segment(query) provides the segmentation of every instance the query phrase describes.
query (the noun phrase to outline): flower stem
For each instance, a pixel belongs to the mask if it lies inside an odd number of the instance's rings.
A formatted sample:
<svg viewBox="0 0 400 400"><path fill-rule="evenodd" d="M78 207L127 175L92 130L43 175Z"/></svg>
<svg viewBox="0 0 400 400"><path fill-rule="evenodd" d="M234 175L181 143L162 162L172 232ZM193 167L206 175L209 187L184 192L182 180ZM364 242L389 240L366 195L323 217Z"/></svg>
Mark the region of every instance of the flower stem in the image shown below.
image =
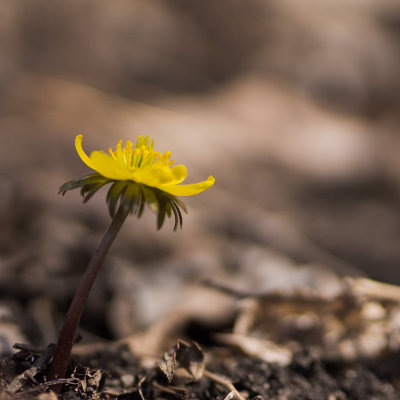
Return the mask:
<svg viewBox="0 0 400 400"><path fill-rule="evenodd" d="M54 353L48 376L49 380L63 379L65 376L71 353L72 348L86 301L97 274L111 246L121 227L129 213L129 207L121 204L101 242L94 253L82 278L71 304L62 327ZM60 393L63 384L59 384L52 389L57 393Z"/></svg>

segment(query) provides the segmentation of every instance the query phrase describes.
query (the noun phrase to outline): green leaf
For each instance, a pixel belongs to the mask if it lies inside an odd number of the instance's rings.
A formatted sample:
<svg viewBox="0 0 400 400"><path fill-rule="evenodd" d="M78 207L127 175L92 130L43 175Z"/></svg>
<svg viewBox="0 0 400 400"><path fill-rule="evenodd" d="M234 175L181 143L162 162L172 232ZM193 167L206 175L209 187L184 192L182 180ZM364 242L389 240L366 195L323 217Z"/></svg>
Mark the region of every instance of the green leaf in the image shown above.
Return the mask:
<svg viewBox="0 0 400 400"><path fill-rule="evenodd" d="M107 194L107 201L109 209L110 216L113 218L115 215L116 207L119 199L123 191L126 187L128 183L125 181L117 181L112 185Z"/></svg>
<svg viewBox="0 0 400 400"><path fill-rule="evenodd" d="M97 173L87 175L74 180L69 181L65 183L59 188L59 192L58 193L63 195L69 190L70 190L82 187L86 185L91 184L102 182L106 183L110 181L109 180L101 175Z"/></svg>
<svg viewBox="0 0 400 400"><path fill-rule="evenodd" d="M101 187L110 182L99 182L97 183L92 184L88 185L85 185L81 190L81 194L84 198L84 203L86 203Z"/></svg>
<svg viewBox="0 0 400 400"><path fill-rule="evenodd" d="M129 210L130 214L131 213L135 212L137 208L140 201L141 192L138 184L134 182L129 182L126 187L123 194L122 195L121 200L124 204Z"/></svg>

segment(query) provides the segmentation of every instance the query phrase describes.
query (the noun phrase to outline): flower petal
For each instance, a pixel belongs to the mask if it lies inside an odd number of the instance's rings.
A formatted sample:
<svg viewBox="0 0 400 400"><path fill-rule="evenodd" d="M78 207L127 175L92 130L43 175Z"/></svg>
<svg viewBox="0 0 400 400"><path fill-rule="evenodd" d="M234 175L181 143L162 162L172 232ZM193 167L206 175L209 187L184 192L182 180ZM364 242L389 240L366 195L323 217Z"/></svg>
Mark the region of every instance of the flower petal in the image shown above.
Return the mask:
<svg viewBox="0 0 400 400"><path fill-rule="evenodd" d="M78 154L84 163L91 168L95 170L97 170L96 169L93 163L89 157L87 156L82 147L82 140L83 136L81 135L77 135L75 139L75 146Z"/></svg>
<svg viewBox="0 0 400 400"><path fill-rule="evenodd" d="M93 166L91 168L95 169L99 173L107 178L115 180L134 180L133 173L126 168L113 158L109 155L101 151L93 151L90 156L90 160Z"/></svg>
<svg viewBox="0 0 400 400"><path fill-rule="evenodd" d="M172 183L174 184L178 184L182 182L186 179L187 175L187 168L183 165L177 165L173 167L172 168L173 176L174 178Z"/></svg>
<svg viewBox="0 0 400 400"><path fill-rule="evenodd" d="M215 183L215 178L210 175L206 181L205 181L194 184L180 185L159 185L158 188L163 191L172 195L177 196L191 196L199 193L211 187Z"/></svg>
<svg viewBox="0 0 400 400"><path fill-rule="evenodd" d="M185 179L187 175L187 171L186 167L182 165L178 165L171 169L170 167L164 166L160 167L148 166L141 168L137 169L132 173L132 177L136 182L145 184L145 185L154 187L158 187L166 185L176 185L180 183Z"/></svg>

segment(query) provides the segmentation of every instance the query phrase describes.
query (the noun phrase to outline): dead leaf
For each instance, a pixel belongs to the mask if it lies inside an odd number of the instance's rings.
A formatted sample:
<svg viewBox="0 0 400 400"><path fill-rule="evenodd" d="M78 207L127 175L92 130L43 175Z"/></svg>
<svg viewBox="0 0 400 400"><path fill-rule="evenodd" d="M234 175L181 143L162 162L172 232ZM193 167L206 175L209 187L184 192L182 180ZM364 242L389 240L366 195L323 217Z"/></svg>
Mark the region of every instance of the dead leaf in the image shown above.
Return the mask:
<svg viewBox="0 0 400 400"><path fill-rule="evenodd" d="M203 375L205 366L204 357L204 353L198 344L194 342L190 343L180 340L178 340L177 344L171 349L163 355L161 360L156 364L165 375L170 383L174 380L184 383L195 381L198 381Z"/></svg>

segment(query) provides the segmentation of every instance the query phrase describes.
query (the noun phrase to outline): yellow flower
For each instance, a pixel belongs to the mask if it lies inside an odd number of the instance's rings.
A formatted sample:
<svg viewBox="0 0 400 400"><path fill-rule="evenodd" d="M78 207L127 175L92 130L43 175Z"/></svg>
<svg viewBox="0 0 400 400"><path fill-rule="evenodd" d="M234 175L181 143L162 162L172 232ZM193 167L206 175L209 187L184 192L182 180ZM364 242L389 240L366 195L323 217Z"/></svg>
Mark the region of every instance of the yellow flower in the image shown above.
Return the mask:
<svg viewBox="0 0 400 400"><path fill-rule="evenodd" d="M205 181L195 184L179 185L187 177L187 168L183 165L174 166L174 160L170 161L171 153L168 151L163 154L153 150L154 140L150 143L149 136L143 137L139 137L134 148L131 141L126 141L126 147L122 149L122 140L117 144L115 152L110 147L108 155L102 151L93 151L89 158L82 148L82 135L78 135L75 140L76 149L83 162L91 168L103 176L112 180L129 180L159 189L174 196L191 196L199 193L211 187L214 183L215 179L211 176Z"/></svg>
<svg viewBox="0 0 400 400"><path fill-rule="evenodd" d="M214 184L215 179L211 176L205 181L193 184L181 184L187 176L187 168L183 165L175 165L170 152L160 153L153 149L154 141L150 141L149 136L140 136L137 140L134 148L132 141L127 141L123 149L122 140L118 143L115 150L109 149L109 154L102 151L94 151L88 156L82 148L82 135L77 135L75 141L75 147L81 159L87 166L96 171L96 173L68 182L60 187L60 191L63 195L68 190L80 187L85 203L99 189L106 184L113 183L108 193L107 198L110 213L113 217L118 201L128 207L132 213L137 213L138 217L142 214L144 203L148 203L152 209L158 213L158 227L161 228L166 213L169 217L173 211L175 218L175 230L179 221L182 226L181 208L186 211L184 205L174 196L191 196L206 190Z"/></svg>

